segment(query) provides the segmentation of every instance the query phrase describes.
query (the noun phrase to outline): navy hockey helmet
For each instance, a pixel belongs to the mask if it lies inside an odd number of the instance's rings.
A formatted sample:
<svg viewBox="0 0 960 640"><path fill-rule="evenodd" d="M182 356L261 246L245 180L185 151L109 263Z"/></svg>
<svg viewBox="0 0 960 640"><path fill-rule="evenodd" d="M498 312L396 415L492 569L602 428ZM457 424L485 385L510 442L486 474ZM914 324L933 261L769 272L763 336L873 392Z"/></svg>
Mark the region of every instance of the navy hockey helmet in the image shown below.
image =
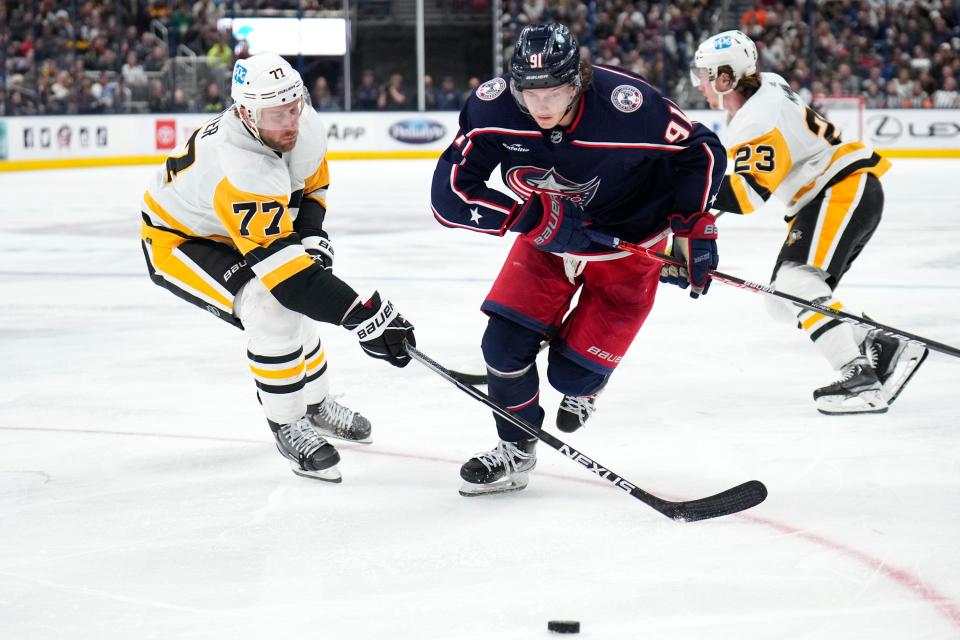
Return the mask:
<svg viewBox="0 0 960 640"><path fill-rule="evenodd" d="M525 26L520 34L510 63L511 87L515 92L530 89L549 88L569 84L580 89L580 61L579 46L575 37L565 25L552 23Z"/></svg>

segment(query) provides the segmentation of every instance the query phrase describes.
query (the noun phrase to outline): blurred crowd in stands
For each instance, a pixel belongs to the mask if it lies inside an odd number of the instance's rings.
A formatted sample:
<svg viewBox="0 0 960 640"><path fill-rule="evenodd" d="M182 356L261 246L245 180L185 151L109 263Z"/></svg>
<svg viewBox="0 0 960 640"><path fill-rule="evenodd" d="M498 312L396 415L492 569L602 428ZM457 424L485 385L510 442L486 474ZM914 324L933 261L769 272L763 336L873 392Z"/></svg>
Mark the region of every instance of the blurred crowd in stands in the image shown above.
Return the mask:
<svg viewBox="0 0 960 640"><path fill-rule="evenodd" d="M599 0L589 3L566 0L504 0L501 22L505 61L509 59L516 36L525 24L544 21L565 21L579 37L584 55L595 63L617 65L639 73L687 108L704 107L701 96L692 89L687 71L698 43L713 32L740 27L758 43L762 70L780 73L808 102L816 95L860 95L868 107L909 108L960 108L960 0L765 0L720 2L708 0ZM229 72L235 60L249 56L246 42L217 27L217 21L239 6L249 14L276 15L295 10L301 15L323 15L343 9L341 0L32 0L0 3L0 115L220 111L228 104ZM382 69L363 69L351 92L353 110L413 110L417 107L416 83L408 82L385 61ZM427 109L456 110L482 79L444 76L437 82L427 76L425 99ZM343 109L342 78L310 78L313 106L319 110Z"/></svg>

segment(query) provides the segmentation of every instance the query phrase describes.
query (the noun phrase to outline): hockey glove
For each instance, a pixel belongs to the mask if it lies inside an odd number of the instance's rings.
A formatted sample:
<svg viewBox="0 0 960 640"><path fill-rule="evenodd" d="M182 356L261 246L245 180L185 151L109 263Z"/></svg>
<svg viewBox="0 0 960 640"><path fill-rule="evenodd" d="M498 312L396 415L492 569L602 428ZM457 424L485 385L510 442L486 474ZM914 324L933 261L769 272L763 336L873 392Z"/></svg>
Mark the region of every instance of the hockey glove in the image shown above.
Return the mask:
<svg viewBox="0 0 960 640"><path fill-rule="evenodd" d="M377 359L383 359L395 366L404 368L411 360L404 346L405 341L415 346L416 342L413 332L414 327L401 316L390 301L381 301L380 294L376 291L367 302L355 305L347 314L341 325L357 335L361 347L367 355Z"/></svg>
<svg viewBox="0 0 960 640"><path fill-rule="evenodd" d="M332 271L334 256L334 250L325 232L320 232L324 235L313 235L302 238L302 243L307 254L327 271Z"/></svg>
<svg viewBox="0 0 960 640"><path fill-rule="evenodd" d="M552 252L576 251L586 249L591 243L585 232L583 224L584 214L582 208L571 200L558 194L543 192L535 192L523 205L519 205L505 222L503 230L510 230L523 234L538 250Z"/></svg>
<svg viewBox="0 0 960 640"><path fill-rule="evenodd" d="M692 285L690 296L696 298L707 293L710 283L709 271L718 267L719 256L716 241L717 235L716 218L708 212L699 212L686 217L680 214L674 214L668 217L673 234L671 254L676 259L686 263L686 266L665 265L661 270L660 281L679 286L684 289Z"/></svg>

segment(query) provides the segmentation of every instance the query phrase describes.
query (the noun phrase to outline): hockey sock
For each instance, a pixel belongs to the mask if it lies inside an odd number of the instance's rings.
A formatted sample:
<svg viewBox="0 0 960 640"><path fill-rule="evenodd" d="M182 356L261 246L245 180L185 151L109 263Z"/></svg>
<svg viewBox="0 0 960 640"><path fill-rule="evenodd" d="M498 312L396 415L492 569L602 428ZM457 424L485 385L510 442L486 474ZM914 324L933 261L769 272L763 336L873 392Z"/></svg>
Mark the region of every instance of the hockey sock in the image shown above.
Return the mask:
<svg viewBox="0 0 960 640"><path fill-rule="evenodd" d="M302 336L305 366L304 393L307 405L313 405L321 403L326 399L329 391L329 379L326 374L328 367L323 346L317 330L317 323L305 318L303 322Z"/></svg>
<svg viewBox="0 0 960 640"><path fill-rule="evenodd" d="M539 405L539 378L535 362L542 335L501 316L491 315L481 343L488 371L488 390L490 396L530 422L539 426L543 423L544 412ZM498 432L501 439L515 442L529 437L526 433L499 417L495 416Z"/></svg>

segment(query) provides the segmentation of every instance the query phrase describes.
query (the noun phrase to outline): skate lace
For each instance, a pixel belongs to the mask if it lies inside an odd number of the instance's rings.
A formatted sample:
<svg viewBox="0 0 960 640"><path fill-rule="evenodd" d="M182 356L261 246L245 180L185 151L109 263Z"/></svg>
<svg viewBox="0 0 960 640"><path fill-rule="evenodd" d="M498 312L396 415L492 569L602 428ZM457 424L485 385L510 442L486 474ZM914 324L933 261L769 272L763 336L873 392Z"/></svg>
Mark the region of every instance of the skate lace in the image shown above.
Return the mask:
<svg viewBox="0 0 960 640"><path fill-rule="evenodd" d="M572 396L564 396L561 402L561 409L577 415L581 423L585 422L592 414L595 410L595 406L592 401L596 398L593 396L580 397Z"/></svg>
<svg viewBox="0 0 960 640"><path fill-rule="evenodd" d="M841 384L847 382L861 371L861 362L854 362L845 366L842 371L839 379L834 384Z"/></svg>
<svg viewBox="0 0 960 640"><path fill-rule="evenodd" d="M339 430L345 430L350 428L353 422L356 412L338 403L334 397L328 397L321 407L322 412L327 421Z"/></svg>
<svg viewBox="0 0 960 640"><path fill-rule="evenodd" d="M305 418L281 427L281 431L294 450L301 454L309 456L327 442L312 426Z"/></svg>
<svg viewBox="0 0 960 640"><path fill-rule="evenodd" d="M516 472L519 462L532 458L532 454L528 454L524 452L511 443L501 441L496 448L491 451L476 455L476 458L490 471L496 467L502 465L510 472Z"/></svg>

